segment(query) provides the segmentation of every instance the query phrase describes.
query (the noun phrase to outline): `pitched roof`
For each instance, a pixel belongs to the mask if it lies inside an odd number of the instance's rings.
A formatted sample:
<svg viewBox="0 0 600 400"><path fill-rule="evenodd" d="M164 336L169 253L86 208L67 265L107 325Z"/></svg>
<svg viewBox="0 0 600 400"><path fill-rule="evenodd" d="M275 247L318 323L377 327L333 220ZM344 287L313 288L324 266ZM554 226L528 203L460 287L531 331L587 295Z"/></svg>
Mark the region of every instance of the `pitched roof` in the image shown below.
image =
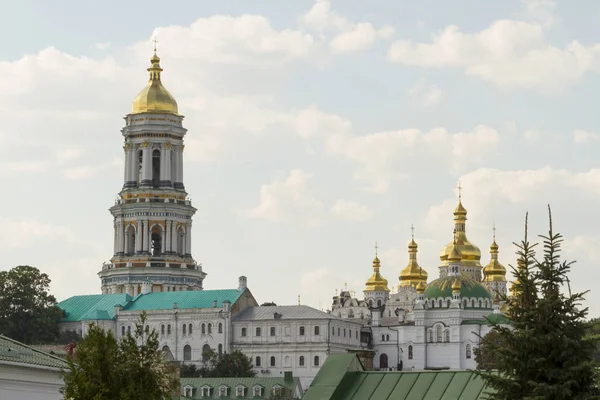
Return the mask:
<svg viewBox="0 0 600 400"><path fill-rule="evenodd" d="M4 362L11 362L15 363L28 364L33 367L38 366L49 367L59 369L65 369L69 366L65 360L41 351L4 336L0 334L0 365Z"/></svg>
<svg viewBox="0 0 600 400"><path fill-rule="evenodd" d="M182 389L188 385L198 389L192 398L195 399L200 398L205 399L199 389L206 385L214 388L210 398L221 399L255 399L253 392L253 387L260 384L264 389L264 394L259 398L266 398L270 397L271 391L275 386L279 386L290 389L295 392L298 386L301 389L299 378L295 377L291 380L286 381L284 377L249 377L245 378L180 378L180 384ZM225 397L219 395L218 388L223 385L230 388L229 395ZM245 395L240 397L236 396L236 386L243 385L246 389ZM185 399L190 397L181 397Z"/></svg>
<svg viewBox="0 0 600 400"><path fill-rule="evenodd" d="M98 294L96 295L88 295L74 296L58 303L58 307L64 311L65 315L61 322L74 322L90 320L109 320L114 318L115 314L114 308L118 305L123 306L133 298L126 294Z"/></svg>
<svg viewBox="0 0 600 400"><path fill-rule="evenodd" d="M451 400L455 399L468 400L477 400L486 398L488 393L483 380L471 371L432 371L410 372L372 372L363 371L360 365L353 364L348 357L352 356L358 360L355 355L330 355L317 375L303 399L308 400L335 400L339 399L350 400L375 399L380 400Z"/></svg>
<svg viewBox="0 0 600 400"><path fill-rule="evenodd" d="M249 307L239 314L236 318L237 321L244 320L274 320L274 313L281 315L280 319L292 320L293 319L340 319L332 314L321 311L305 305L298 305L296 306L271 306Z"/></svg>
<svg viewBox="0 0 600 400"><path fill-rule="evenodd" d="M133 310L137 311L146 310L162 310L173 309L176 302L178 310L179 309L213 308L216 300L216 307L222 307L224 301L228 301L233 305L244 292L236 289L222 289L220 290L179 291L171 292L155 292L143 295L139 295L125 306L123 310Z"/></svg>

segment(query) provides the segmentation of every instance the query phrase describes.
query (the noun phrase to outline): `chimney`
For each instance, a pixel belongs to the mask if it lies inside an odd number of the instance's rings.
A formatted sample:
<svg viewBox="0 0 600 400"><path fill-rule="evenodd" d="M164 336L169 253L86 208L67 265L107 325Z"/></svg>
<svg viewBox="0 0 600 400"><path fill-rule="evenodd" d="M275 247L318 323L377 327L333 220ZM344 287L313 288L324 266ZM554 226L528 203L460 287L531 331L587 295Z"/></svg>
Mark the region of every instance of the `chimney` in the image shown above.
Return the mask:
<svg viewBox="0 0 600 400"><path fill-rule="evenodd" d="M225 312L229 311L229 310L231 306L231 302L228 300L224 300L222 303L222 307Z"/></svg>
<svg viewBox="0 0 600 400"><path fill-rule="evenodd" d="M293 380L293 372L291 371L284 371L284 381L287 382L292 382Z"/></svg>
<svg viewBox="0 0 600 400"><path fill-rule="evenodd" d="M151 293L152 289L152 285L150 282L146 282L142 284L141 291L142 289L141 293L145 295Z"/></svg>
<svg viewBox="0 0 600 400"><path fill-rule="evenodd" d="M217 306L217 300L214 300L213 304L213 308L216 308Z"/></svg>
<svg viewBox="0 0 600 400"><path fill-rule="evenodd" d="M114 306L114 311L115 315L118 315L121 310L122 310L122 306L117 304L117 305Z"/></svg>
<svg viewBox="0 0 600 400"><path fill-rule="evenodd" d="M240 276L239 279L239 284L238 291L244 291L247 287L247 278L244 276Z"/></svg>
<svg viewBox="0 0 600 400"><path fill-rule="evenodd" d="M173 305L173 309L177 309L178 307L177 308L177 303L174 303Z"/></svg>

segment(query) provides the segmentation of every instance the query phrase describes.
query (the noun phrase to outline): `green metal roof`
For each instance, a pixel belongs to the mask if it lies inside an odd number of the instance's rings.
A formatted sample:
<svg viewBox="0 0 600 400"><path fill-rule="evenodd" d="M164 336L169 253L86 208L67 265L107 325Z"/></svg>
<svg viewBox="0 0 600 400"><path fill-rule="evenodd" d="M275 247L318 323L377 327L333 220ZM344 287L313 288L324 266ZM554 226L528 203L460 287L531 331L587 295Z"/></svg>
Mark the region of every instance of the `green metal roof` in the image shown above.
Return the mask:
<svg viewBox="0 0 600 400"><path fill-rule="evenodd" d="M182 396L181 399L207 399L251 399L270 398L272 390L276 385L287 388L295 392L297 387L300 386L299 378L295 377L291 381L287 381L282 377L253 377L249 378L181 378L180 382L182 393L184 387L190 385L196 389L194 393L193 397L188 397ZM212 387L211 397L203 397L200 389L206 385ZM263 396L259 397L254 397L253 388L256 384L263 387ZM228 396L220 396L218 389L222 384L230 388ZM239 384L247 388L244 396L236 396L236 388Z"/></svg>
<svg viewBox="0 0 600 400"><path fill-rule="evenodd" d="M507 324L511 321L508 317L503 314L499 313L494 313L487 316L487 319L469 320L463 320L461 325L489 325L492 323L503 324Z"/></svg>
<svg viewBox="0 0 600 400"><path fill-rule="evenodd" d="M57 304L64 311L65 315L61 322L75 322L91 320L110 320L114 318L115 314L114 309L116 305L124 306L133 298L126 294L98 294L96 295L90 295L74 296Z"/></svg>
<svg viewBox="0 0 600 400"><path fill-rule="evenodd" d="M477 298L492 299L490 292L480 283L465 276L446 276L435 280L428 284L424 292L425 298L429 299L442 297L443 298L452 297L452 284L457 278L461 283L461 287L460 294L462 298Z"/></svg>
<svg viewBox="0 0 600 400"><path fill-rule="evenodd" d="M124 307L124 310L133 310L137 311L148 310L162 310L173 309L176 303L178 309L213 308L215 299L217 303L215 307L222 307L223 302L227 300L233 305L244 292L236 289L223 289L221 290L178 291L172 292L155 292L144 295L140 295L135 298Z"/></svg>
<svg viewBox="0 0 600 400"><path fill-rule="evenodd" d="M484 399L488 393L483 380L472 372L468 371L377 372L368 372L351 368L344 369L349 363L346 355L330 355L319 372L305 395L303 400L457 400L475 400Z"/></svg>
<svg viewBox="0 0 600 400"><path fill-rule="evenodd" d="M65 369L68 367L68 363L63 359L41 351L4 336L0 335L0 364L4 362L9 362L25 364L29 364L33 366L38 366L49 367L59 369Z"/></svg>

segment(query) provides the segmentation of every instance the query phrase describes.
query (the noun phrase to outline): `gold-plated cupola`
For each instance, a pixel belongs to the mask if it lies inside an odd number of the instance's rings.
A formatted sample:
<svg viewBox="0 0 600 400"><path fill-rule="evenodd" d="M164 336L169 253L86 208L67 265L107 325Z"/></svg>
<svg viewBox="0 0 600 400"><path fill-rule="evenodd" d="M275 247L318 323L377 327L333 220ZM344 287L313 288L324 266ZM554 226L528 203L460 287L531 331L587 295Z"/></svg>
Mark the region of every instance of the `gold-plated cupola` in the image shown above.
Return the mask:
<svg viewBox="0 0 600 400"><path fill-rule="evenodd" d="M178 106L176 100L162 84L161 79L161 73L163 70L160 65L160 58L157 56L155 47L154 54L150 60L152 65L146 70L149 72L149 80L147 85L137 96L133 101L132 114L149 113L157 113L178 115Z"/></svg>

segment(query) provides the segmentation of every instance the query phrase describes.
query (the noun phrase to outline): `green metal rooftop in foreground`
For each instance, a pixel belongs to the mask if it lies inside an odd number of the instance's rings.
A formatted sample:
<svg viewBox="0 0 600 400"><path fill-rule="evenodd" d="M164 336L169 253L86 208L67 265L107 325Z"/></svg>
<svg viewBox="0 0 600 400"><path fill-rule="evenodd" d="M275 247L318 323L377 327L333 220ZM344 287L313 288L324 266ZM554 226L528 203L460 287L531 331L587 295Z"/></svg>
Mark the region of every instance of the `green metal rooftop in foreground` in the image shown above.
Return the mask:
<svg viewBox="0 0 600 400"><path fill-rule="evenodd" d="M365 371L357 356L353 354L341 354L329 356L302 400L472 400L485 399L490 392L486 389L484 381L472 372L466 371L432 371L410 372L371 372Z"/></svg>

